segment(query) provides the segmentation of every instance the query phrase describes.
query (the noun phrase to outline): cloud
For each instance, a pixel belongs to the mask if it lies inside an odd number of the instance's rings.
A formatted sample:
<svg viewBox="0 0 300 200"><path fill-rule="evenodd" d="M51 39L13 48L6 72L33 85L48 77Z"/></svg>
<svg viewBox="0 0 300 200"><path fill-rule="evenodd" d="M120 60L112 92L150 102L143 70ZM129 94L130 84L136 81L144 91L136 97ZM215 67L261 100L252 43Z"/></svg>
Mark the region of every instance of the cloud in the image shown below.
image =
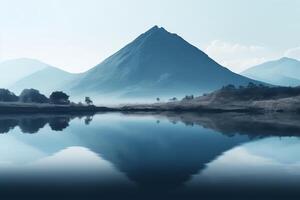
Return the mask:
<svg viewBox="0 0 300 200"><path fill-rule="evenodd" d="M238 73L250 67L257 65L273 58L273 53L267 48L263 46L255 45L247 45L236 43L222 41L218 40L214 40L206 46L204 51L212 58L218 62L222 65L229 68L231 70Z"/></svg>
<svg viewBox="0 0 300 200"><path fill-rule="evenodd" d="M300 46L298 47L292 48L287 50L284 54L285 57L288 57L300 60Z"/></svg>
<svg viewBox="0 0 300 200"><path fill-rule="evenodd" d="M207 46L206 50L210 52L217 53L221 52L224 53L229 53L252 52L262 51L265 50L265 47L261 46L252 45L248 46L236 43L225 42L223 41L218 40L214 40Z"/></svg>

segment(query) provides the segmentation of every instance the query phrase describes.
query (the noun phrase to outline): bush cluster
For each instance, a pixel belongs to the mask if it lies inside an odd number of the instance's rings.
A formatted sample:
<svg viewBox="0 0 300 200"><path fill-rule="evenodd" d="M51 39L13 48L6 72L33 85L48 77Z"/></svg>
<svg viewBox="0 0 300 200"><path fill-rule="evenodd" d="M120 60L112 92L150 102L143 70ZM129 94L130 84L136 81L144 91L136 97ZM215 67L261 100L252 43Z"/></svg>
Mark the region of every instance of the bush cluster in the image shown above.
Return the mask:
<svg viewBox="0 0 300 200"><path fill-rule="evenodd" d="M258 85L249 82L248 86L242 86L236 87L233 85L229 85L225 86L221 89L215 92L214 94L217 94L217 97L232 99L244 101L251 100L260 100L277 99L291 97L300 95L300 87L278 87L280 86L272 87L260 84Z"/></svg>
<svg viewBox="0 0 300 200"><path fill-rule="evenodd" d="M70 104L69 96L65 93L61 91L57 91L53 92L52 93L49 98L39 92L38 90L34 89L24 89L19 96L16 95L12 92L6 89L0 89L0 102L13 102L32 103L42 103L61 104Z"/></svg>

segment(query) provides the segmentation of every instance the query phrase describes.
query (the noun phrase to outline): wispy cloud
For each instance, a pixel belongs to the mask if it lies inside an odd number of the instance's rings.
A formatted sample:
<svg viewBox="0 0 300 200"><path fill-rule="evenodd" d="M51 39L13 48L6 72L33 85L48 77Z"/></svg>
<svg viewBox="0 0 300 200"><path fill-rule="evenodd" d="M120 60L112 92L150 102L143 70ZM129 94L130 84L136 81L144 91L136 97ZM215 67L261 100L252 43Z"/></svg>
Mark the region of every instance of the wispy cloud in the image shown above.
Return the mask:
<svg viewBox="0 0 300 200"><path fill-rule="evenodd" d="M300 46L293 48L287 50L284 54L285 57L288 57L300 60Z"/></svg>
<svg viewBox="0 0 300 200"><path fill-rule="evenodd" d="M207 45L203 50L211 57L224 66L235 72L240 72L250 67L264 62L273 58L275 58L273 54L267 47L256 45L248 45L242 44L223 41L218 40L214 40Z"/></svg>

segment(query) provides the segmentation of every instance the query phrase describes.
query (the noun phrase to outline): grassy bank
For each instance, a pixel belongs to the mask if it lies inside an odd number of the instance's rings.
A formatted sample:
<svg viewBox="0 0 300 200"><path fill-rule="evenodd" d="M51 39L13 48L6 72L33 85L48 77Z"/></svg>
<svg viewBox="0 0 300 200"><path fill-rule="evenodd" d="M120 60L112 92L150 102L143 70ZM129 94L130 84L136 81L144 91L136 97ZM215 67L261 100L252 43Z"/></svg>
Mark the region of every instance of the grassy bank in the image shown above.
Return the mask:
<svg viewBox="0 0 300 200"><path fill-rule="evenodd" d="M15 114L22 113L79 113L90 112L88 113L95 112L110 111L114 111L117 109L113 108L106 107L92 106L94 105L89 106L69 105L64 105L44 104L40 104L10 103L0 103L0 114L13 113L17 113Z"/></svg>

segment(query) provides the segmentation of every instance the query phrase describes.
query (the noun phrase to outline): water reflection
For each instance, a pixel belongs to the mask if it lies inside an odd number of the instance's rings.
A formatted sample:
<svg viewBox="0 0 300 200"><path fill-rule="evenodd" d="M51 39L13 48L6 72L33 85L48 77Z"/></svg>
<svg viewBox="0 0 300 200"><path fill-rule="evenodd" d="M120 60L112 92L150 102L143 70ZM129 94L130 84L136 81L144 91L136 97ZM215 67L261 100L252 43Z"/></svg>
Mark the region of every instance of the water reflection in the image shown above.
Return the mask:
<svg viewBox="0 0 300 200"><path fill-rule="evenodd" d="M300 181L300 157L297 155L300 150L300 143L299 138L291 137L285 137L280 139L275 137L271 137L269 138L265 138L261 140L250 142L234 148L226 152L207 165L206 169L193 177L187 184L195 186L205 180L209 179L210 181L203 184L219 185L219 186L225 183L232 185L241 185L246 181L248 186L254 187L255 186L264 187L272 185L276 185L279 187L292 183L299 185Z"/></svg>
<svg viewBox="0 0 300 200"><path fill-rule="evenodd" d="M206 168L195 175L186 183L189 193L198 193L204 190L211 191L212 189L217 190L219 195L230 197L230 196L242 198L246 197L254 199L299 199L300 169L300 159L298 155L300 148L300 142L298 137L285 137L281 138L275 137L269 137L263 139L249 142L225 152L214 160L207 164Z"/></svg>
<svg viewBox="0 0 300 200"><path fill-rule="evenodd" d="M262 189L262 185L272 186L272 182L282 181L285 185L283 191L293 183L300 183L300 177L298 172L300 141L297 137L300 133L299 117L281 114L271 115L217 114L204 115L192 113L177 113L129 114L110 113L86 116L55 115L13 116L0 117L1 125L0 131L12 133L0 135L0 185L8 188L11 182L12 188L33 187L46 192L55 185L65 192L72 189L72 194L87 194L97 197L101 194L120 194L124 198L124 192L130 196L135 195L153 198L157 195L171 198L193 196L208 196L217 197L224 194L229 196L232 191L243 188ZM16 125L20 127L21 132L33 133L39 132L33 135L19 134L19 129L13 129ZM61 131L69 134L51 134L52 131ZM235 192L236 195L250 194L245 192ZM293 190L291 194L295 195L297 190ZM51 129L45 128L47 123ZM61 191L56 193L61 196Z"/></svg>
<svg viewBox="0 0 300 200"><path fill-rule="evenodd" d="M190 113L180 113L164 112L159 114L155 113L152 114L161 117L165 117L170 120L171 123L182 122L188 126L198 125L204 127L229 136L233 136L237 134L242 135L246 135L251 138L255 138L271 136L300 136L300 115L294 114L280 113L258 114L232 113L219 113L212 114ZM146 113L140 113L137 115L141 116Z"/></svg>
<svg viewBox="0 0 300 200"><path fill-rule="evenodd" d="M62 131L68 127L70 121L76 118L80 118L85 117L85 124L88 125L92 120L92 115L85 116L79 115L40 115L36 114L38 115L0 115L0 134L7 133L16 127L19 127L22 132L23 133L27 133L31 134L36 133L41 129L45 127L48 124L53 131Z"/></svg>

